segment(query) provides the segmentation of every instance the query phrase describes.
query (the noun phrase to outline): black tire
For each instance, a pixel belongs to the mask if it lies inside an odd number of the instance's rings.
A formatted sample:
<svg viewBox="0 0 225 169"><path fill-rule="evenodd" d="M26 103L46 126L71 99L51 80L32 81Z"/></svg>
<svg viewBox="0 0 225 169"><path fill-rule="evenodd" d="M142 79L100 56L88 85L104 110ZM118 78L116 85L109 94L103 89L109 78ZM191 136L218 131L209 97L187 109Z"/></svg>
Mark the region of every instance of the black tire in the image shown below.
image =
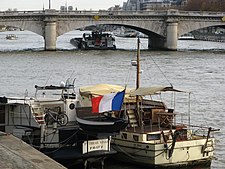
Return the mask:
<svg viewBox="0 0 225 169"><path fill-rule="evenodd" d="M44 116L44 120L47 126L48 125L52 125L55 121L52 116L55 116L53 117L56 118L56 115L53 114L51 117L51 115L47 114Z"/></svg>
<svg viewBox="0 0 225 169"><path fill-rule="evenodd" d="M64 126L68 124L68 117L65 113L61 113L57 115L57 122L60 126Z"/></svg>

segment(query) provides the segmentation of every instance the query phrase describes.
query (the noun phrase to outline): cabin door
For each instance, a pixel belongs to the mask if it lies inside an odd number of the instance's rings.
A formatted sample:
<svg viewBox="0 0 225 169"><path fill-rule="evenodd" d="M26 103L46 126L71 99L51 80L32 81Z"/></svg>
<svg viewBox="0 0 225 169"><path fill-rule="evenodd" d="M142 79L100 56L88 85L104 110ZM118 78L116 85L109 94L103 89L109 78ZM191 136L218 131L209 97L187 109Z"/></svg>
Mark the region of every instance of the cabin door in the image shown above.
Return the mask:
<svg viewBox="0 0 225 169"><path fill-rule="evenodd" d="M0 131L5 132L5 106L4 105L0 105Z"/></svg>

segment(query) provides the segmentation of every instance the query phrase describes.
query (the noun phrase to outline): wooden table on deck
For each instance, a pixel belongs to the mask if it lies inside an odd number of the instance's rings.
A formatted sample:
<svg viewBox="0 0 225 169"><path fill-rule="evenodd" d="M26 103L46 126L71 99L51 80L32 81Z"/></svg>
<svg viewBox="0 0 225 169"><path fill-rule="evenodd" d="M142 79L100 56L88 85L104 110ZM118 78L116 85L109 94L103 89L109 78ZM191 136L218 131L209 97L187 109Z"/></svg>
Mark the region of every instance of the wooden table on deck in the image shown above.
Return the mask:
<svg viewBox="0 0 225 169"><path fill-rule="evenodd" d="M171 127L173 124L173 120L176 115L176 113L164 112L159 112L158 114L157 112L158 119L158 123L159 121L160 126L165 127Z"/></svg>

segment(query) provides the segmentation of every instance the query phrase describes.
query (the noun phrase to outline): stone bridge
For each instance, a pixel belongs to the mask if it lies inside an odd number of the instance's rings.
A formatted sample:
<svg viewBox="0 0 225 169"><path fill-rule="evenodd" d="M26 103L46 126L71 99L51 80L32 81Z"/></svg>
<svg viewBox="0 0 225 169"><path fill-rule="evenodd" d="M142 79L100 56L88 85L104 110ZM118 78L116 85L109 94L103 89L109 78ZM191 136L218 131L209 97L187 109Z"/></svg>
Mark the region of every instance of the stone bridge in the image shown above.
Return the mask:
<svg viewBox="0 0 225 169"><path fill-rule="evenodd" d="M77 11L63 12L52 9L41 11L10 11L0 12L0 25L12 26L31 31L36 33L44 37L45 45L46 50L56 50L56 40L58 36L75 29L82 28L87 26L104 24L105 25L120 25L134 29L148 35L149 49L156 49L177 50L177 41L178 37L186 33L202 28L214 26L225 27L225 13L219 12L190 11L169 10L163 11L100 11Z"/></svg>

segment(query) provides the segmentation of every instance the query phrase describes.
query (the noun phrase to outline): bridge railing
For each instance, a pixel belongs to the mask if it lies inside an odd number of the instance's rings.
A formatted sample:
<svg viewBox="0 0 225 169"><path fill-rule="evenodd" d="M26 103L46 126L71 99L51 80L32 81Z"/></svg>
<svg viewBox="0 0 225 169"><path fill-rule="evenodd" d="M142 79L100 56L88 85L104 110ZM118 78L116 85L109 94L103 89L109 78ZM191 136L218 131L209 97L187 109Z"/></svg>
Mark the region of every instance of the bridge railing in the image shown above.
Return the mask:
<svg viewBox="0 0 225 169"><path fill-rule="evenodd" d="M225 12L204 11L189 11L171 10L173 9L167 10L159 10L139 11L116 11L100 10L92 11L94 10L88 11L84 10L64 11L60 11L52 9L45 9L47 10L28 11L0 11L0 16L14 16L33 15L107 15L118 16L116 15L127 16L137 15L142 16L142 15L151 16L162 16L166 15L187 16L225 16Z"/></svg>
<svg viewBox="0 0 225 169"><path fill-rule="evenodd" d="M10 16L14 15L15 16L27 15L31 15L38 14L43 15L44 13L44 11L0 11L0 16Z"/></svg>

